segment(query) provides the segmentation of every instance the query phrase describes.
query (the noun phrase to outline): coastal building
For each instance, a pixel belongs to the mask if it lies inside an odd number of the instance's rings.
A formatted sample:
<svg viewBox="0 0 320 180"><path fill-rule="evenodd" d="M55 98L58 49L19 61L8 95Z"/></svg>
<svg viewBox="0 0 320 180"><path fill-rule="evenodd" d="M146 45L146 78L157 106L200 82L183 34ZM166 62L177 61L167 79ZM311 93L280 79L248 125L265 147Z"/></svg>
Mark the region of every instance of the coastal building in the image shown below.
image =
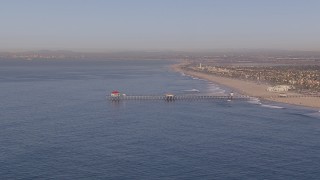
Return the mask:
<svg viewBox="0 0 320 180"><path fill-rule="evenodd" d="M276 85L278 86L269 87L268 86L267 91L272 92L287 92L290 88L291 90L291 87L287 85Z"/></svg>
<svg viewBox="0 0 320 180"><path fill-rule="evenodd" d="M111 97L120 97L120 92L115 90L116 91L112 91L111 93Z"/></svg>
<svg viewBox="0 0 320 180"><path fill-rule="evenodd" d="M198 68L201 70L204 70L204 66L203 68L202 63L200 63Z"/></svg>

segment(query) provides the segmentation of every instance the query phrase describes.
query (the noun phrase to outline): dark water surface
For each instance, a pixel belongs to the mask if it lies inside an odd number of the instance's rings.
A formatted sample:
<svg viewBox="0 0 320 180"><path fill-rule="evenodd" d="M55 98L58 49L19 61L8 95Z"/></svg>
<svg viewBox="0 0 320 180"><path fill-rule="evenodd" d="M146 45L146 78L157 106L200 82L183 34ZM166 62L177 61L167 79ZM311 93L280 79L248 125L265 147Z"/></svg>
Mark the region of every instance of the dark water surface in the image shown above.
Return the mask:
<svg viewBox="0 0 320 180"><path fill-rule="evenodd" d="M318 111L280 104L267 103L267 107L243 101L177 101L169 103L160 101L136 101L110 102L106 100L106 94L117 88L127 94L143 94L187 93L183 90L198 89L204 93L226 91L213 84L172 72L168 69L169 61L107 61L103 62L91 61L37 61L17 62L0 61L0 179L203 179L320 179L320 116ZM274 105L284 107L283 109L274 108Z"/></svg>

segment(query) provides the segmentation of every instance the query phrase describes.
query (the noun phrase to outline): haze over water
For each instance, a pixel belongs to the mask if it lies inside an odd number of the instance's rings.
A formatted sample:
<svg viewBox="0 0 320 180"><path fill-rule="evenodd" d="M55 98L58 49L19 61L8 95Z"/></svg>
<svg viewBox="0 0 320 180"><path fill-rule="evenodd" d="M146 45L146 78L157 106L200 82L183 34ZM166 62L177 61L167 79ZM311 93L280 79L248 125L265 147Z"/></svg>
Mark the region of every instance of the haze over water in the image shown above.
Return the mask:
<svg viewBox="0 0 320 180"><path fill-rule="evenodd" d="M159 178L172 179L317 179L320 175L320 116L317 110L308 109L285 105L262 102L265 106L243 101L228 102L223 100L203 101L177 101L173 102L153 101L133 101L111 102L105 98L115 88L123 93L136 95L153 94L159 95L169 92L177 94L188 93L184 90L197 89L204 93L212 93L229 90L210 83L170 71L168 67L173 62L167 61L78 61L15 61L0 61L0 129L0 179L80 179L155 179ZM276 106L283 107L282 109L274 108Z"/></svg>
<svg viewBox="0 0 320 180"><path fill-rule="evenodd" d="M110 0L106 1L96 0L87 1L71 0L57 0L53 1L33 0L26 1L16 0L2 1L0 8L1 31L0 36L0 50L20 50L63 49L81 51L109 51L148 50L185 50L192 51L222 49L274 49L320 51L320 26L317 22L320 16L320 2L316 0L303 1L299 0L270 0L266 1L246 0L163 0L159 1L141 0Z"/></svg>

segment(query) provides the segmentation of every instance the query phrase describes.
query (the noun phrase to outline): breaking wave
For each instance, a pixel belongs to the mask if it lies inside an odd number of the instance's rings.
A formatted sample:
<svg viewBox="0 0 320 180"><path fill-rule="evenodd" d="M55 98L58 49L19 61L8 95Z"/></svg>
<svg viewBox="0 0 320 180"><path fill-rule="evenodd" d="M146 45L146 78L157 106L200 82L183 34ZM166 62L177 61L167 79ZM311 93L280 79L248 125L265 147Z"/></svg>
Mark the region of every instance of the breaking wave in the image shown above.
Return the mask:
<svg viewBox="0 0 320 180"><path fill-rule="evenodd" d="M284 109L284 107L271 105L263 104L260 105L263 107L275 109Z"/></svg>

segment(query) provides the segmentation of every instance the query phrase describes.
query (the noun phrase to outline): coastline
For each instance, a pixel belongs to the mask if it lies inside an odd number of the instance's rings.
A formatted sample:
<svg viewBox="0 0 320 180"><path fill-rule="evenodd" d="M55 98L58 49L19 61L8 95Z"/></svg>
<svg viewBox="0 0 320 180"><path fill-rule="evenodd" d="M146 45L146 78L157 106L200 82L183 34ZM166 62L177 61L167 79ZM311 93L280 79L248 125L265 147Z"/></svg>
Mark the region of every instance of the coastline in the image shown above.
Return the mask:
<svg viewBox="0 0 320 180"><path fill-rule="evenodd" d="M279 93L270 92L266 91L266 90L268 86L264 84L258 84L254 82L228 78L224 77L217 76L210 74L183 69L181 67L186 64L184 63L179 63L181 64L176 64L171 66L171 70L182 73L213 82L230 88L234 90L236 92L240 94L247 95L253 97L265 97L277 95ZM302 106L312 108L320 108L320 98L314 97L300 97L292 98L294 97L287 98L283 98L278 97L274 98L262 98L260 99L277 102L294 105ZM299 95L298 93L290 92L289 91L288 95Z"/></svg>

